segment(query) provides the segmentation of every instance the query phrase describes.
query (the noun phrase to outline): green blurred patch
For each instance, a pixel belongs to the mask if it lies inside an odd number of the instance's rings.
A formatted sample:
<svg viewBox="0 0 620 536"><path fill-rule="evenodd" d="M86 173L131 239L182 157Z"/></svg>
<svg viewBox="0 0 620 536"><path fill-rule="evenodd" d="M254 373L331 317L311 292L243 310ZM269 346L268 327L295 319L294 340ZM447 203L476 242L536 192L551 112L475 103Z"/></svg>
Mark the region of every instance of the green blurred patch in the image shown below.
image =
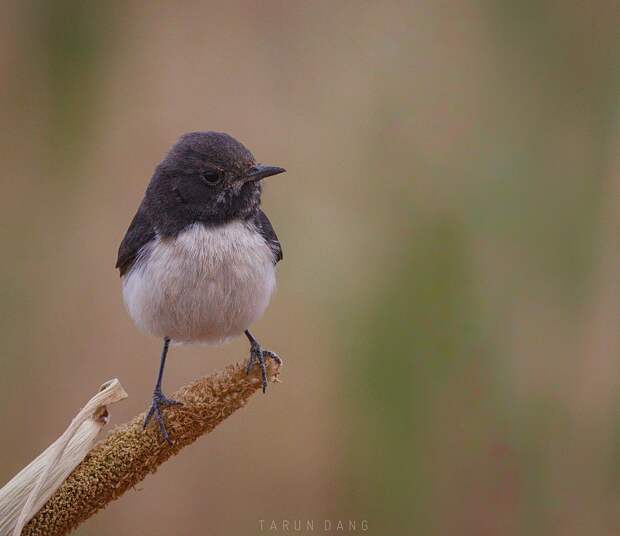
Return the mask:
<svg viewBox="0 0 620 536"><path fill-rule="evenodd" d="M370 301L367 308L350 326L347 369L351 426L347 431L348 449L347 502L358 518L368 518L377 533L401 533L405 526L414 533L428 534L436 530L437 505L433 501L435 483L434 450L437 443L438 417L437 405L455 383L465 390L473 388L458 380L469 369L482 370L488 354L484 351L467 255L467 240L464 228L459 222L447 220L420 227L403 246L403 254L394 271L386 276L385 285ZM476 382L475 390L488 391L483 380ZM480 414L479 403L473 401L473 410ZM478 399L488 396L477 392Z"/></svg>
<svg viewBox="0 0 620 536"><path fill-rule="evenodd" d="M53 2L42 0L30 6L33 41L32 46L32 60L45 74L46 90L50 115L45 143L48 144L50 173L47 178L62 182L78 180L77 169L82 160L97 114L101 88L105 86L105 64L113 56L112 52L115 48L114 31L118 17L115 8L116 2L104 2L69 0Z"/></svg>

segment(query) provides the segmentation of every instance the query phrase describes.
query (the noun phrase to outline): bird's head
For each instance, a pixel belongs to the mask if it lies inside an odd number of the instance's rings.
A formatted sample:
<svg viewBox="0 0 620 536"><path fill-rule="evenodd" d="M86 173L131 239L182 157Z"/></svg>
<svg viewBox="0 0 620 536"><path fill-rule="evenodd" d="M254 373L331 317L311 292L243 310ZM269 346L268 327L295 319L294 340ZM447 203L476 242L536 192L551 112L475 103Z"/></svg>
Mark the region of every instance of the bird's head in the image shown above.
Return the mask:
<svg viewBox="0 0 620 536"><path fill-rule="evenodd" d="M175 234L184 226L197 222L208 224L218 224L251 216L260 204L262 179L284 172L283 168L258 164L249 150L242 144L227 134L216 132L192 132L182 136L159 165L147 189L145 200L147 210L159 232L164 235Z"/></svg>

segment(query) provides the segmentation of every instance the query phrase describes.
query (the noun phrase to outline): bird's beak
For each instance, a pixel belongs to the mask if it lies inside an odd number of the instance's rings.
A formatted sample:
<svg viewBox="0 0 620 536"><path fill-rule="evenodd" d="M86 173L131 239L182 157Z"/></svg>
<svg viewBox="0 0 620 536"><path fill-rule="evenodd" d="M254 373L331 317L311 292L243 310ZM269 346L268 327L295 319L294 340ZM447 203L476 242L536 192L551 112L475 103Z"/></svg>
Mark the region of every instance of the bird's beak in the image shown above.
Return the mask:
<svg viewBox="0 0 620 536"><path fill-rule="evenodd" d="M286 171L286 170L280 167L270 166L259 164L255 164L244 177L244 182L254 181L258 181L268 177L282 173Z"/></svg>

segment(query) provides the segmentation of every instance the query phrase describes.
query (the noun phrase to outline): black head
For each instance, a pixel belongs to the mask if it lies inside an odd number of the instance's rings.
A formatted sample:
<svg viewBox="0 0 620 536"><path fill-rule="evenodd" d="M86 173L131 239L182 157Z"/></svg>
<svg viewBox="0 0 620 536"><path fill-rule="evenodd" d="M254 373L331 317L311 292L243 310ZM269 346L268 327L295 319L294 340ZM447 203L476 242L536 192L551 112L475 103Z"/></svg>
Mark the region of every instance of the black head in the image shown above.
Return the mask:
<svg viewBox="0 0 620 536"><path fill-rule="evenodd" d="M261 204L261 179L286 171L281 168L257 164L252 154L244 145L225 133L213 132L194 132L183 135L158 166L147 189L144 202L149 216L159 233L164 236L175 235L191 223L201 222L211 226L237 219L246 219L252 216Z"/></svg>

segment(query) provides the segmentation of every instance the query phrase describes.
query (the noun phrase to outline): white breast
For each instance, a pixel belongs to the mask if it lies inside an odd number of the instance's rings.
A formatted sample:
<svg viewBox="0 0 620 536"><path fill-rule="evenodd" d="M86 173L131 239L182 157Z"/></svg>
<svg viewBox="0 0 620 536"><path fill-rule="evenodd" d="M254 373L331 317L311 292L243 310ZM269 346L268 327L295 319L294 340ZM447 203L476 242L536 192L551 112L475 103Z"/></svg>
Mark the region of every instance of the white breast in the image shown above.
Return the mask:
<svg viewBox="0 0 620 536"><path fill-rule="evenodd" d="M275 287L275 269L272 252L260 234L253 228L242 222L234 222L221 226L208 228L201 224L193 224L175 238L157 239L143 250L137 263L123 278L123 297L130 316L142 330L161 337L167 336L178 342L218 342L241 333L264 313Z"/></svg>

